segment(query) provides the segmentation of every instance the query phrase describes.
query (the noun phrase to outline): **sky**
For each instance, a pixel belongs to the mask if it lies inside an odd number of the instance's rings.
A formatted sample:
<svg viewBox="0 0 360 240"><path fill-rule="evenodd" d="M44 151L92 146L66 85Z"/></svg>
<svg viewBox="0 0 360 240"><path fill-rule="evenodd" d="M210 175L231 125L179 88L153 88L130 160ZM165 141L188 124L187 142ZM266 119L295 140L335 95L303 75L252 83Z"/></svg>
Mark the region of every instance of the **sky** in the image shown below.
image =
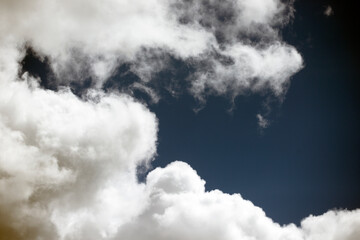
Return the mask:
<svg viewBox="0 0 360 240"><path fill-rule="evenodd" d="M245 197L263 208L268 215L280 223L299 222L310 214L320 214L329 209L344 208L353 209L358 208L360 203L359 177L359 99L358 95L359 63L353 45L357 44L352 35L348 39L344 32L343 16L325 16L324 11L327 2L315 3L296 1L295 6L296 11L293 23L284 30L284 39L298 48L304 58L305 66L301 71L292 77L291 84L283 102L274 104L270 117L271 125L263 130L259 129L256 118L257 113L262 110L263 99L258 96L247 96L236 99L236 108L230 113L231 104L224 98L210 98L205 108L195 114L192 110L194 103L190 99L185 100L171 99L150 107L159 117L161 127L159 133L158 160L153 163L157 166L165 166L172 158L185 160L189 162L207 182L206 186L210 189L221 189L229 193L240 193ZM345 9L335 4L339 12Z"/></svg>
<svg viewBox="0 0 360 240"><path fill-rule="evenodd" d="M318 240L322 239L355 240L360 239L359 110L359 22L356 18L356 6L335 1L303 1L256 0L218 1L164 0L132 1L124 0L88 1L2 0L0 4L0 239L175 239L182 240L199 239Z"/></svg>

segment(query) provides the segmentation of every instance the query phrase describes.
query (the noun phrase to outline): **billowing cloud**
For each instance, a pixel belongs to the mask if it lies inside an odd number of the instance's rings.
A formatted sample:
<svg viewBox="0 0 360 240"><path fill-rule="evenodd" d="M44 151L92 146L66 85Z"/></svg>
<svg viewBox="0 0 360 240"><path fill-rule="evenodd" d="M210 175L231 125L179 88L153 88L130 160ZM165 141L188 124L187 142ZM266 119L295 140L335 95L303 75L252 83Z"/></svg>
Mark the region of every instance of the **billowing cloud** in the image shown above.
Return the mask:
<svg viewBox="0 0 360 240"><path fill-rule="evenodd" d="M303 220L299 228L293 224L281 226L267 217L262 209L253 205L250 201L243 199L240 194L229 195L217 190L205 192L204 182L188 164L181 162L174 162L163 168L158 168L148 174L147 181L147 192L150 199L144 212L132 221L119 229L115 239L166 239L187 240L198 239L221 240L248 239L271 240L310 240L331 239L354 240L359 238L360 216L360 210L352 211L330 211L318 217L311 216Z"/></svg>
<svg viewBox="0 0 360 240"><path fill-rule="evenodd" d="M67 89L56 92L39 88L37 80L25 75L21 79L17 79L17 60L21 54L15 49L2 49L0 60L2 68L0 79L0 215L1 235L5 236L8 231L16 233L20 239L37 239L41 237L47 239L61 238L72 232L76 228L82 229L90 220L88 214L96 218L96 225L103 231L110 231L114 224L120 224L142 209L135 203L142 200L141 186L136 183L136 167L142 164L148 164L152 159L156 150L157 120L155 116L143 105L126 95L106 94L96 90L90 91L81 100ZM122 217L114 221L112 216L113 206L120 210L115 213ZM112 198L109 204L105 196ZM81 239L86 239L84 234ZM61 227L61 233L57 230Z"/></svg>
<svg viewBox="0 0 360 240"><path fill-rule="evenodd" d="M32 0L0 1L0 239L229 239L281 239L298 240L334 239L353 240L359 235L359 211L331 211L321 216L305 218L300 228L294 225L281 226L267 217L263 211L238 194L230 195L217 190L209 192L205 190L205 181L185 162L174 162L164 168L157 168L149 173L145 183L138 182L136 169L140 166L150 164L156 155L157 134L158 126L156 116L134 98L123 93L106 93L100 88L119 64L128 63L143 82L133 85L157 97L150 83L155 73L168 66L162 55L169 55L193 65L194 73L185 81L190 81L190 91L201 100L208 94L231 95L268 90L279 97L284 93L290 77L302 67L302 58L296 50L282 41L278 31L291 17L292 7L276 0L240 1L168 1L157 0L139 1ZM26 73L19 76L21 62L25 53L24 45L29 45L42 57L47 57L55 74L55 80L59 87L58 91L45 90L39 86L39 80ZM81 81L90 76L97 82L80 97L74 95L67 86L70 81Z"/></svg>

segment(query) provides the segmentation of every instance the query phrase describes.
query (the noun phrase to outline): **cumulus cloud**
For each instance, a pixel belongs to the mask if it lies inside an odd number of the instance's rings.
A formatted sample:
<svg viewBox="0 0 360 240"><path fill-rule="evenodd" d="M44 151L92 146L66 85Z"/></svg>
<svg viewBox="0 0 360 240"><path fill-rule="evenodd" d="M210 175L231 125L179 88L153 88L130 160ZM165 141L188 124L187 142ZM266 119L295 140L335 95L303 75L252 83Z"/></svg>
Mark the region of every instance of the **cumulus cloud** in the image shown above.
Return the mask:
<svg viewBox="0 0 360 240"><path fill-rule="evenodd" d="M45 238L50 239L72 236L74 229L82 230L94 220L103 235L112 229L114 224L119 225L141 209L135 204L142 199L141 189L136 180L136 167L141 164L148 164L152 159L156 150L157 120L155 116L143 105L126 95L106 94L96 90L90 91L81 100L67 89L56 92L39 88L37 80L25 75L21 79L17 79L17 61L22 54L14 48L1 49L0 65L2 69L0 76L0 182L1 235L6 236L6 232L12 232L18 236L8 238L31 239ZM114 205L119 210L114 212L121 217L116 217L112 215ZM86 239L86 235L82 234L80 239Z"/></svg>
<svg viewBox="0 0 360 240"><path fill-rule="evenodd" d="M200 239L220 240L247 239L275 240L280 239L298 240L333 239L352 240L359 238L360 216L360 211L330 211L318 217L311 216L303 220L299 228L293 224L281 226L267 217L262 209L253 205L250 201L243 199L240 194L229 195L217 190L207 192L204 187L205 183L189 165L183 162L174 162L163 168L158 168L148 174L146 187L149 198L149 202L143 213L129 223L120 228L115 239L177 239L181 240Z"/></svg>
<svg viewBox="0 0 360 240"><path fill-rule="evenodd" d="M284 226L275 223L260 209L238 194L230 195L217 190L209 192L205 190L205 181L185 162L174 162L164 168L157 168L149 173L145 183L137 182L136 169L142 165L149 165L156 155L157 134L158 126L156 116L134 98L124 93L106 93L100 88L119 64L128 63L131 70L143 80L133 86L155 96L155 90L148 86L156 73L167 67L161 56L171 56L192 64L195 73L186 80L191 82L190 91L201 100L208 94L231 95L268 90L279 96L285 92L290 77L301 68L302 60L299 53L281 40L278 30L291 17L292 7L276 0L202 1L169 1L157 0L139 1L32 0L0 1L0 239L204 239L285 239L298 240L335 239L354 240L359 234L359 211L331 211L321 216L305 218L300 228L292 224ZM25 73L19 76L21 60L25 57L24 45L29 45L42 57L48 57L59 90L53 91L40 88L39 80ZM69 81L81 81L90 76L95 79L96 84L79 98L67 88Z"/></svg>
<svg viewBox="0 0 360 240"><path fill-rule="evenodd" d="M156 117L142 105L127 96L119 95L108 95L95 90L87 94L86 100L81 100L65 89L59 92L55 92L39 88L35 79L24 76L22 81L1 78L0 103L1 128L0 141L0 162L1 176L0 183L1 235L11 239L175 239L183 240L190 239L272 239L306 240L327 239L355 240L360 226L360 211L331 211L321 216L305 218L300 228L293 224L281 226L267 217L262 209L245 200L238 194L230 195L217 190L209 192L205 190L205 183L189 165L183 162L174 162L163 168L157 168L149 173L145 183L139 183L136 178L136 166L152 159L155 152L157 124ZM16 75L16 68L9 69L3 73Z"/></svg>

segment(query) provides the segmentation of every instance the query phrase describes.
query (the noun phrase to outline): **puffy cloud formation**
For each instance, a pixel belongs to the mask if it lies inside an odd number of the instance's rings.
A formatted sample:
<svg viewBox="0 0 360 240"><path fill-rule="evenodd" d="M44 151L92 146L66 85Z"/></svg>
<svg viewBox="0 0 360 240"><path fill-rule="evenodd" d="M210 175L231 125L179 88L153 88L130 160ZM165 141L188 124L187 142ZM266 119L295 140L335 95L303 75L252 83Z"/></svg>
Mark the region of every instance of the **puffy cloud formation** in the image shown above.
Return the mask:
<svg viewBox="0 0 360 240"><path fill-rule="evenodd" d="M4 67L0 77L0 170L0 235L2 239L140 239L217 239L306 240L329 239L354 240L358 237L360 226L360 211L331 211L321 216L305 218L300 228L293 224L281 226L268 218L262 210L243 198L239 194L229 195L218 190L205 192L205 183L189 165L183 162L174 162L163 168L157 168L149 173L145 183L138 183L136 176L136 166L152 159L155 152L157 125L156 117L142 105L130 97L121 95L106 95L100 91L92 90L86 95L86 99L79 99L66 89L58 92L40 89L36 80L25 75L22 80L16 78L17 70L15 61L6 62L19 57L19 52L7 49L2 51L0 62Z"/></svg>
<svg viewBox="0 0 360 240"><path fill-rule="evenodd" d="M62 1L48 0L6 0L0 2L0 33L4 39L32 46L40 55L48 57L59 81L79 81L91 76L99 88L121 63L131 64L131 71L141 77L143 86L152 81L152 76L167 66L166 55L170 55L185 62L193 67L194 73L189 78L191 91L197 99L204 100L206 95L211 94L235 96L247 91L256 92L267 90L278 96L284 93L289 82L289 78L302 67L302 58L295 48L283 42L278 30L287 23L293 12L291 3L286 4L279 0L230 0L220 1L210 0L206 1L182 0L143 0L111 0L102 1L68 0Z"/></svg>
<svg viewBox="0 0 360 240"><path fill-rule="evenodd" d="M204 187L205 183L188 164L181 162L174 162L163 168L158 168L148 174L146 187L149 201L143 213L129 223L120 228L114 239L166 239L187 240L198 239L221 240L248 239L271 240L310 240L331 239L354 240L359 238L360 216L360 210L352 211L330 211L318 217L311 216L303 220L299 228L292 224L281 226L267 217L262 209L253 205L250 201L244 200L239 194L229 195L217 190L206 192Z"/></svg>
<svg viewBox="0 0 360 240"><path fill-rule="evenodd" d="M142 186L136 183L136 167L142 164L147 164L154 156L156 149L157 121L155 116L144 106L128 96L111 94L106 95L100 91L89 91L84 100L80 99L67 89L56 92L39 88L37 80L25 75L22 79L17 79L17 60L21 55L15 48L1 49L0 65L2 69L0 76L0 226L0 236L5 236L9 239L49 239L64 238L72 234L75 229L84 230L79 237L72 239L89 239L86 235L90 226L97 233L102 232L106 233L130 218L139 211L143 201Z"/></svg>
<svg viewBox="0 0 360 240"><path fill-rule="evenodd" d="M0 1L0 239L140 239L257 239L306 240L331 239L354 240L359 236L360 222L360 211L331 211L321 216L305 218L300 228L293 225L281 226L268 218L262 210L237 194L229 195L217 190L209 192L205 191L205 181L186 163L174 162L164 168L157 168L149 173L145 183L139 183L136 174L137 167L149 164L156 154L157 130L157 118L146 107L128 95L117 93L105 93L99 88L90 89L80 99L65 87L56 92L39 87L39 80L25 74L19 77L19 63L24 56L24 44L30 45L42 56L48 57L59 83L71 80L80 81L90 75L96 79L98 88L120 63L131 62L133 71L142 76L144 82L151 81L152 74L167 65L164 61L153 62L152 54L159 55L166 52L195 65L191 91L200 99L207 94L240 94L244 91L257 91L268 89L278 95L282 94L291 75L301 68L301 58L294 48L282 42L276 29L287 22L291 8L277 0L239 1L165 1L158 0L136 1L32 0ZM141 85L137 87L153 93L152 89ZM144 49L154 49L144 56Z"/></svg>

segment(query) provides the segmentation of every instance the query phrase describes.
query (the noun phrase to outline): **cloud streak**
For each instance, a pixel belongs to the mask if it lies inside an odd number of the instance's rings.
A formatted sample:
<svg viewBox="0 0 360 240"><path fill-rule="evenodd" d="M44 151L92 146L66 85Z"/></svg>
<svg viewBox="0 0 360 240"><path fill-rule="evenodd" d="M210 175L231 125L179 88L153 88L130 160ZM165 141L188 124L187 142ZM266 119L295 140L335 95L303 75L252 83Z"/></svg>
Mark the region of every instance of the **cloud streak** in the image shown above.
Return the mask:
<svg viewBox="0 0 360 240"><path fill-rule="evenodd" d="M196 70L186 81L191 82L189 91L202 101L209 94L234 96L247 92L269 91L278 97L285 93L290 77L302 67L302 58L296 50L282 41L278 31L291 17L292 6L273 0L251 1L163 1L159 0L139 1L69 1L20 0L0 2L0 238L7 239L229 239L281 239L298 240L335 239L354 240L360 233L360 211L330 211L321 216L305 218L299 228L292 224L284 226L275 223L260 209L238 194L230 195L217 190L209 192L205 190L205 181L186 163L177 161L148 173L145 183L137 182L136 167L150 164L156 155L158 123L156 116L134 98L124 93L106 93L100 88L120 63L129 63L132 71L142 79L135 87L156 95L151 84L154 74L167 67L167 62L161 59L163 53L191 64ZM24 45L29 45L42 57L47 57L54 72L58 91L40 88L39 80L26 73L19 77L20 63L25 54ZM96 83L80 97L73 94L68 86L71 81L80 82L90 76Z"/></svg>

